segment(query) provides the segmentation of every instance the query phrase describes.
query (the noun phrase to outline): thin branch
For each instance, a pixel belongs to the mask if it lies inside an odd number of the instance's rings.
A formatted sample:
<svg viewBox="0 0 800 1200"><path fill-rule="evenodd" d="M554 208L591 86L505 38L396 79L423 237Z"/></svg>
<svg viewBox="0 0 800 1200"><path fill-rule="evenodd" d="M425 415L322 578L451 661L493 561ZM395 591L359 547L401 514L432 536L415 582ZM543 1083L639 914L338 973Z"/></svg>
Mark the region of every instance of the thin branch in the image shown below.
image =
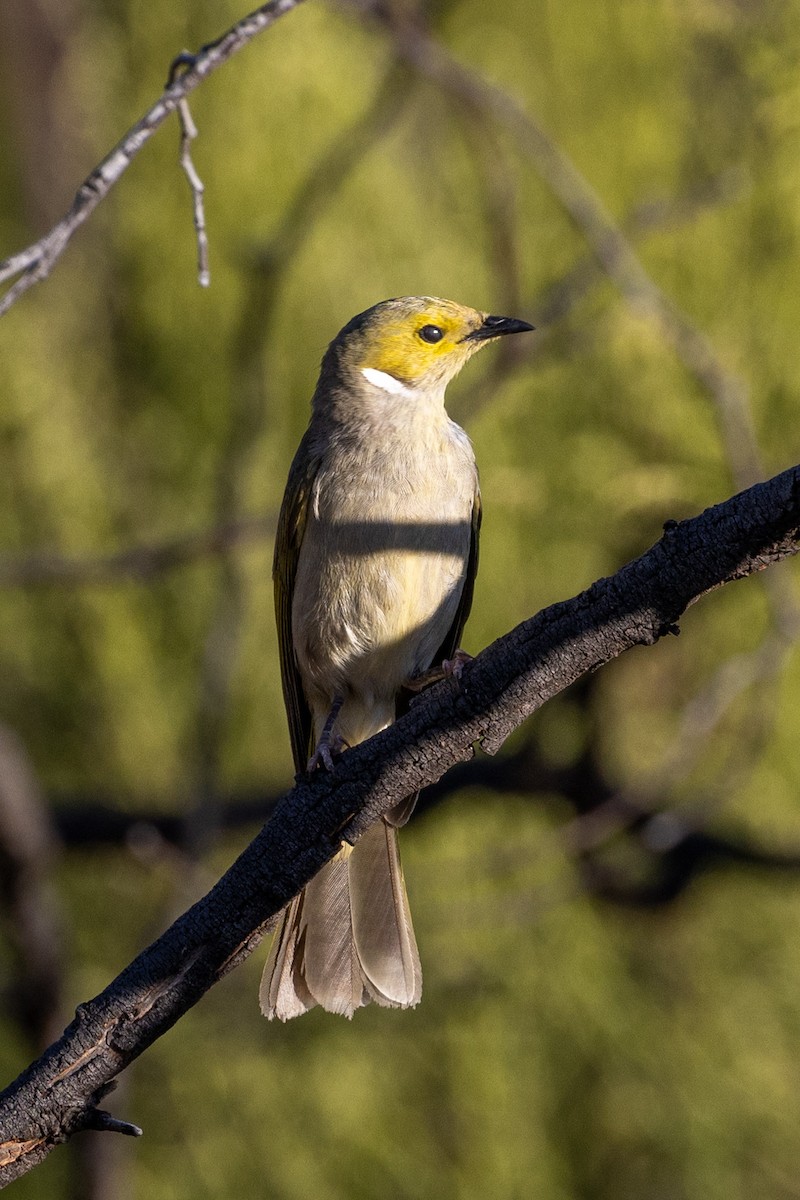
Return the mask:
<svg viewBox="0 0 800 1200"><path fill-rule="evenodd" d="M198 281L201 287L210 286L209 249L204 206L204 185L194 164L191 154L191 142L199 135L189 108L188 100L182 98L177 107L181 130L180 153L180 162L188 181L192 195L193 205L193 221L196 233L198 272Z"/></svg>
<svg viewBox="0 0 800 1200"><path fill-rule="evenodd" d="M205 46L195 55L180 55L176 62L186 69L169 83L159 98L85 180L78 190L70 210L46 235L22 251L0 262L0 284L19 276L0 299L0 317L31 287L48 276L74 234L106 196L136 155L171 113L203 80L282 16L297 7L303 0L270 0L233 26L214 42Z"/></svg>
<svg viewBox="0 0 800 1200"><path fill-rule="evenodd" d="M647 553L570 601L551 606L500 639L465 667L459 684L449 679L420 696L401 720L367 742L344 752L334 771L303 778L277 808L271 820L207 896L193 906L96 998L81 1006L62 1038L0 1096L0 1186L42 1161L56 1143L97 1122L95 1112L110 1081L185 1013L212 985L246 957L259 941L271 919L337 850L343 838L353 843L375 819L410 794L438 779L451 766L471 759L477 744L492 754L532 712L588 671L594 670L632 646L651 645L672 631L686 607L716 587L764 568L800 550L800 465L689 520L668 525L663 536Z"/></svg>
<svg viewBox="0 0 800 1200"><path fill-rule="evenodd" d="M126 1136L137 1137L142 1136L143 1131L140 1127L128 1122L123 1121L100 1109L95 1109L92 1113L91 1121L87 1124L86 1128L102 1132L115 1132Z"/></svg>

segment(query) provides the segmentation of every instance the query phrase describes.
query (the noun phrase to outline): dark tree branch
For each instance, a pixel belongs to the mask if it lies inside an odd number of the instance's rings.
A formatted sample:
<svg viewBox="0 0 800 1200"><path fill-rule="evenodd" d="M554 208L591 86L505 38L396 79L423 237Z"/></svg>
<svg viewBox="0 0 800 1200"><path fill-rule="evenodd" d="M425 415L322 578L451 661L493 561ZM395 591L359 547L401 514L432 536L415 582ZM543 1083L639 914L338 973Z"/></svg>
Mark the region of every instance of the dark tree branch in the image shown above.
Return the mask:
<svg viewBox="0 0 800 1200"><path fill-rule="evenodd" d="M762 569L797 552L800 533L800 465L684 522L669 522L663 537L645 554L571 600L551 606L494 643L465 668L460 683L448 680L422 694L398 723L344 754L333 772L302 779L282 801L269 822L207 896L192 907L94 999L80 1006L63 1036L0 1096L0 1186L42 1161L56 1143L98 1122L96 1111L109 1083L222 977L250 953L278 911L336 851L343 837L354 842L369 824L410 793L439 779L448 768L472 758L476 744L492 754L526 717L581 676L636 645L650 645L672 631L685 609L708 591Z"/></svg>

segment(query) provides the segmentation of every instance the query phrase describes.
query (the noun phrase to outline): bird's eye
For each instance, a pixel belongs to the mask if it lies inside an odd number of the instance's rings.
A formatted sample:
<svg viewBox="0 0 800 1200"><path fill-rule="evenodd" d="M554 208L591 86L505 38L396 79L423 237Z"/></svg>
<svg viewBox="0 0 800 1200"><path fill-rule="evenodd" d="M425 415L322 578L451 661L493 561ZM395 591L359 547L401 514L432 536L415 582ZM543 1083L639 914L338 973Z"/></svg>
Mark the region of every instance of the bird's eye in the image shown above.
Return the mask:
<svg viewBox="0 0 800 1200"><path fill-rule="evenodd" d="M443 338L444 334L443 330L439 326L428 324L421 328L418 332L419 337L424 341L430 344L436 344Z"/></svg>

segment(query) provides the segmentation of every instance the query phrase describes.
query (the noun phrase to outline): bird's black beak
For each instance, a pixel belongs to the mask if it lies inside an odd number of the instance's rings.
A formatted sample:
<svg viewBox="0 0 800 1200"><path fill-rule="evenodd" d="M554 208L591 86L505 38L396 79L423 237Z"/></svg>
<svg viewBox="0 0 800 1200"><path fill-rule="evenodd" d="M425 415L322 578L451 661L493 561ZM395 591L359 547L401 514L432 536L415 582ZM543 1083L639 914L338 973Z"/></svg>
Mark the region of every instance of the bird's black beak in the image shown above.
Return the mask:
<svg viewBox="0 0 800 1200"><path fill-rule="evenodd" d="M491 339L508 334L531 331L536 327L520 319L493 315L485 316L481 325L466 335L461 341L472 340L477 341Z"/></svg>

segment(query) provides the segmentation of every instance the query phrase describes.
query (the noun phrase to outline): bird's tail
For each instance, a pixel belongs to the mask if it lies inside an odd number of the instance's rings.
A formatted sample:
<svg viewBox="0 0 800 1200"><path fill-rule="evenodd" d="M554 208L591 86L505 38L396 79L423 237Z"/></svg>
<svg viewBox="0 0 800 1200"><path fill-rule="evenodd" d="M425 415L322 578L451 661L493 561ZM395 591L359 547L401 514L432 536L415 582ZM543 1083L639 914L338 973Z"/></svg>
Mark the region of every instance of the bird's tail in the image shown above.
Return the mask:
<svg viewBox="0 0 800 1200"><path fill-rule="evenodd" d="M267 1017L285 1020L299 1015L318 1004L329 1011L351 1017L356 1008L374 1002L382 1006L405 1008L418 1004L421 994L421 968L400 861L395 824L401 823L405 814L398 811L393 824L381 819L371 826L353 847L345 845L285 909L263 974L260 991L261 1010Z"/></svg>

